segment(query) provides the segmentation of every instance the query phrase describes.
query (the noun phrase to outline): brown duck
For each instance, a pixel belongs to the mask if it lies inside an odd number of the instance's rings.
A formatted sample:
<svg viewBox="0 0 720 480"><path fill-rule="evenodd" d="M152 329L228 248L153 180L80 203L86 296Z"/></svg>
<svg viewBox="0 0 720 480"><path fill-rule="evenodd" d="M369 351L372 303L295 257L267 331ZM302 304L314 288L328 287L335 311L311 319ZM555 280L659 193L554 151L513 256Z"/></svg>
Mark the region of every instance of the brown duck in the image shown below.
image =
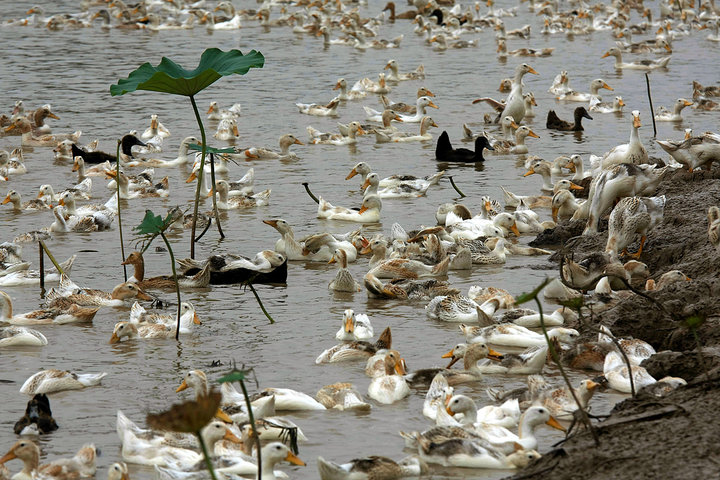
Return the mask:
<svg viewBox="0 0 720 480"><path fill-rule="evenodd" d="M554 110L550 110L547 115L546 128L563 131L583 131L584 129L581 123L583 117L591 120L594 119L590 116L585 108L581 106L576 108L574 111L574 123L562 120L556 114Z"/></svg>

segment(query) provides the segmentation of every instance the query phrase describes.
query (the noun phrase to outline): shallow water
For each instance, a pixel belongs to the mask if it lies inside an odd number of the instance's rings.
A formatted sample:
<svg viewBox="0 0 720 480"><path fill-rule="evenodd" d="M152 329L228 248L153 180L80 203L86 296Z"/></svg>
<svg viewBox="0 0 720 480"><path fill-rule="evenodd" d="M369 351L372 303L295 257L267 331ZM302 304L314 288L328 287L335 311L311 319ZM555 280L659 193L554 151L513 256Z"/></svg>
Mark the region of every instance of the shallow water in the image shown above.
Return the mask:
<svg viewBox="0 0 720 480"><path fill-rule="evenodd" d="M264 69L222 79L197 97L201 110L214 100L222 106L242 102L239 146L276 146L278 136L290 132L305 141L308 124L324 131L335 130L335 123L364 119L363 104L378 108L375 97L341 106L339 118L319 118L298 114L294 102L328 102L337 79L345 76L349 84L366 75L374 80L389 58L397 59L403 72L424 63L428 78L422 83L437 95L438 110L429 109L440 129L448 131L454 144L460 144L463 123L480 130L485 107L469 103L478 96L501 97L496 88L523 59L496 60L494 34L490 29L468 37L481 39L479 48L438 53L428 49L405 20L381 27L383 39L405 34L401 49L357 51L340 45L324 49L319 38L295 35L286 28L261 29L248 20L240 31L207 33L201 26L189 31L138 32L102 31L98 28L52 32L44 28L4 27L5 65L0 73L5 113L21 98L28 109L50 102L61 120L50 121L54 132L83 130L82 144L98 137L101 150L114 151L116 139L130 129L145 130L153 112L173 134L164 144L162 158L173 159L182 137L198 134L189 100L144 91L110 98L109 86L147 60L156 65L163 54L191 68L206 47L257 49L266 56ZM102 308L92 325L38 327L51 341L47 347L0 350L0 394L0 451L12 445L12 424L22 415L27 398L17 393L24 380L42 367L109 373L100 387L50 395L59 430L42 438L43 453L49 458L69 455L90 440L103 449L98 476L105 476L104 468L121 457L114 425L118 408L141 425L147 412L159 411L189 394L174 394L187 369L201 368L214 380L229 369L232 361L254 367L261 387L291 387L312 395L325 384L350 380L364 393L369 382L360 363L316 366L313 359L333 343L344 308L369 314L377 333L390 324L395 344L413 369L441 365L440 356L462 339L456 325L427 321L422 304L369 300L365 293L333 294L326 287L337 271L333 265L290 263L287 287L257 286L258 293L277 322L270 326L250 293L232 285L183 293L183 299L194 302L204 324L182 341L150 340L107 345L114 323L128 318L127 309ZM652 129L642 72L616 72L610 59L599 58L614 43L608 31L569 39L563 35L541 37L539 20L521 5L519 17L504 19L508 29L531 23L535 32L529 41L509 39L508 48L556 46L552 57L526 60L541 74L525 76L525 90L536 93L538 117L528 123L542 139L527 139L531 153L550 160L561 154L599 154L628 139L633 109L641 110L641 136L651 155L666 157L650 140ZM270 206L221 214L227 238L222 242L213 228L197 246L199 259L213 253L232 252L250 255L273 246L278 234L260 220L284 217L300 235L328 230L341 233L357 227L353 224L315 219L316 207L303 191L302 181L335 204L358 205L360 180L343 181L355 162L367 160L382 177L399 172L426 176L441 168L434 160L434 142L376 146L371 138L362 138L356 147L294 146L298 161L254 161L230 166L230 179L239 179L251 165L256 171L256 191L272 188ZM281 466L294 478L314 478L316 456L341 461L376 453L399 459L406 455L398 430L421 430L430 425L420 412L425 392L417 392L393 406L373 406L371 413L311 412L292 416L310 440L299 448L307 468ZM655 105L670 105L679 96L691 97L691 80L713 84L719 50L701 33L676 39L670 69L650 74ZM122 281L116 228L106 233L57 235L48 245L59 260L80 251L71 276L80 285L108 290ZM549 108L568 120L576 104L556 102L547 89L561 69L570 71L571 85L584 92L592 79L602 76L616 91L604 91L604 101L621 94L627 105L625 114L594 114L583 135L547 131L543 121ZM522 156L490 156L484 165L443 165L469 197L463 201L475 211L484 193L501 200L500 184L519 194L538 194L541 177L523 177ZM510 257L505 267L477 267L471 272L450 272L449 281L464 292L474 284L505 288L515 294L532 289L555 270L544 257ZM457 197L446 177L423 198L383 201L382 224L366 227L367 234L388 230L395 221L408 228L433 224L437 205ZM54 165L51 148L39 147L25 153L29 174L15 177L0 189L14 188L29 200L41 184L51 183L59 190L76 182L69 165ZM189 206L195 187L184 183L189 168L156 169L156 178L170 176L171 199L137 199L123 205L126 240L148 207L160 214L173 205ZM50 212L18 215L0 208L1 241L9 241L19 233L51 224ZM687 108L682 126L658 123L658 138L679 138L688 126L698 132L717 129L717 115ZM481 384L457 388L485 406L487 386L517 387L525 377L487 376ZM18 313L35 309L41 301L39 288L6 288ZM145 257L149 276L169 272L167 254L151 248ZM504 472L434 469L435 477L499 478ZM0 19L20 18L33 2L0 3ZM420 82L413 81L394 86L389 96L396 101L411 101ZM593 397L593 413L603 413L624 396L607 392ZM188 256L189 233L171 235L176 256ZM110 195L102 180L93 176L93 202L104 202ZM562 436L543 427L539 434L542 452ZM76 11L75 2L47 2L50 13ZM367 259L349 266L357 281L367 271ZM153 477L152 469L130 465L133 478ZM19 146L19 137L0 137L0 149ZM37 265L36 247L28 244L23 254ZM361 7L361 15L377 15L380 6ZM578 371L572 376L576 382L586 376ZM498 8L512 6L515 2L498 2ZM211 138L212 146L226 145Z"/></svg>

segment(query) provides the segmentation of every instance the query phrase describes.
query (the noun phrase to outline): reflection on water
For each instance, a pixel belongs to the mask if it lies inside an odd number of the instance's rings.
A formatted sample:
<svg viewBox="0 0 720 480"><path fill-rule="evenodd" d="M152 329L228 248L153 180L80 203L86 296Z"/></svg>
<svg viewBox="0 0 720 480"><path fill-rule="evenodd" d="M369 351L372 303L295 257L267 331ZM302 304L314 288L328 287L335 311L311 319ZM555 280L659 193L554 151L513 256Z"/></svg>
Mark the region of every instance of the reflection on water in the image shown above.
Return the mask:
<svg viewBox="0 0 720 480"><path fill-rule="evenodd" d="M83 131L82 144L97 138L103 151L114 151L116 139L131 129L144 130L154 112L173 135L164 142L162 158L173 159L181 138L199 133L188 100L144 91L111 99L108 87L146 60L156 64L163 54L186 66L194 65L205 47L257 49L267 57L264 69L222 79L197 97L201 109L213 100L224 106L242 102L239 146L275 146L280 135L291 132L304 141L308 126L334 132L338 121L364 120L363 104L377 109L377 96L342 105L338 119L299 115L294 102L328 103L337 79L375 78L390 57L397 59L403 71L424 63L428 78L422 83L437 95L434 137L446 129L454 146L462 145L462 124L497 135L497 127L482 124L488 107L470 105L477 96L501 97L496 90L501 79L510 76L519 59L495 60L493 30L478 32L479 48L436 53L428 49L406 21L381 26L386 39L405 33L402 49L359 52L342 46L323 47L321 39L293 34L286 28L260 29L249 22L241 31L164 31L157 34L90 29L50 32L42 28L5 27L5 63L0 75L7 113L16 99L23 99L28 109L48 102L61 119L52 121L54 132ZM105 451L98 463L104 468L121 457L114 419L118 408L141 425L147 412L161 410L182 397L173 392L188 369L202 368L212 380L229 370L233 361L255 367L261 387L284 386L313 394L327 383L351 381L364 393L369 383L360 364L315 366L314 358L332 344L345 307L369 314L377 332L391 325L395 346L415 369L443 365L440 356L462 339L457 326L426 320L423 302L389 302L366 298L366 293L340 294L327 290L337 268L333 265L292 263L289 268L287 287L257 286L257 290L277 324L269 324L249 291L233 285L183 293L184 299L194 303L203 321L194 336L179 341L151 340L107 345L115 322L129 318L127 309L102 308L92 326L41 326L51 344L41 349L4 349L0 355L2 377L15 383L0 385L2 449L12 443L11 426L24 411L26 399L16 392L25 379L42 367L109 373L101 387L52 395L52 409L61 428L43 440L43 453L49 457L69 454L90 440ZM523 178L525 156L487 154L485 164L438 163L434 159L434 142L376 145L372 136L362 136L357 145L338 147L322 145L294 146L298 160L258 160L229 165L232 180L254 167L256 191L272 188L270 206L221 214L226 239L220 241L213 227L197 246L200 258L225 251L248 255L273 246L278 234L260 220L284 217L299 236L327 230L345 233L358 225L315 219L316 206L303 190L302 181L333 204L358 206L362 197L356 180L343 180L354 164L366 160L382 177L399 172L423 176L445 169L467 196L463 202L477 212L482 194L501 200L500 184L519 195L538 194L542 179L537 175ZM529 143L530 153L550 160L566 154L601 154L630 136L630 114L596 114L583 133L572 135L544 130L546 110L555 109L561 118L570 118L574 104L556 102L546 90L559 70L569 70L572 85L582 91L593 78L603 77L627 103L626 111L640 109L644 125L639 133L650 154L665 158L653 142L643 74L617 71L599 57L614 40L605 31L586 37L540 36L540 20L523 13L505 20L509 29L531 21L535 30L530 40L512 40L512 46L557 47L552 57L528 60L541 75L525 79L525 90L535 93L537 117L527 123L543 138ZM430 424L420 414L425 391L417 391L397 405L374 407L371 413L310 412L295 419L310 440L299 448L308 468L283 467L294 478L314 478L316 456L342 461L362 455L383 454L400 460L406 453L397 431L423 430ZM109 290L122 280L117 229L108 232L60 235L48 245L58 259L80 252L71 276L78 285ZM714 73L703 66L710 56L716 60L717 50L697 36L675 40L671 69L650 74L655 105L670 105L678 95L690 96L690 82L715 83ZM448 281L465 293L474 284L502 287L516 294L531 289L556 270L544 257L510 257L506 266L450 273ZM408 229L434 224L436 206L459 196L445 177L422 198L384 201L382 224L362 227L368 237L399 222ZM29 200L41 184L52 183L56 191L74 184L77 178L67 163L53 162L51 148L26 149L27 175L14 177L9 184ZM190 168L156 169L156 178L170 176L170 199L137 199L122 203L127 249L132 241L131 227L138 224L147 208L160 213L173 206L189 207L195 184L185 184ZM19 215L1 208L2 241L53 222L50 212ZM658 124L658 138L680 138L683 128L711 129L717 125L713 114L686 109L682 126ZM520 387L525 377L488 376L479 384L457 389L486 405L485 387ZM7 288L19 313L39 307L38 288ZM149 276L169 273L167 253L150 251L145 256ZM389 96L394 101L412 101L420 82L412 81L393 86ZM32 3L21 1L0 4L1 19L21 16ZM606 412L621 396L601 393L593 401L593 413ZM111 194L102 178L93 176L93 202L105 201ZM189 232L171 234L177 256L188 256ZM561 437L547 429L540 429L540 444L543 451ZM435 478L468 477L468 471L434 469ZM368 271L366 258L348 267L357 281ZM131 466L133 478L150 478L150 468ZM9 150L18 145L18 137L2 137L0 147ZM73 11L77 2L63 1L46 8ZM498 478L504 472L472 472L473 478ZM23 254L37 266L36 247L28 245ZM376 15L379 7L361 8L361 15ZM175 294L163 292L160 297L171 302ZM690 53L700 48L706 53L701 58ZM212 146L226 146L210 136ZM207 122L209 135L218 126ZM209 198L200 211L211 210ZM415 132L416 125L399 127Z"/></svg>

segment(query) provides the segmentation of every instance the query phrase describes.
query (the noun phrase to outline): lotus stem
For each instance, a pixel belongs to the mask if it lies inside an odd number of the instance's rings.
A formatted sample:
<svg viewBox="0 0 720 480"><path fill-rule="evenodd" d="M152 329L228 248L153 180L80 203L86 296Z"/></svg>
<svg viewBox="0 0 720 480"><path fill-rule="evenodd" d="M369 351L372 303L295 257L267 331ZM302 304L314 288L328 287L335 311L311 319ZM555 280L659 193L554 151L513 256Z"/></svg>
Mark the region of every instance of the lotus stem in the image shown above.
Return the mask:
<svg viewBox="0 0 720 480"><path fill-rule="evenodd" d="M65 273L57 262L52 254L45 244L44 241L40 240L39 239L39 243L46 254L58 271L61 276Z"/></svg>
<svg viewBox="0 0 720 480"><path fill-rule="evenodd" d="M41 296L43 299L45 295L44 268L44 254L42 246L39 242L38 244L39 252L39 260L40 278Z"/></svg>
<svg viewBox="0 0 720 480"><path fill-rule="evenodd" d="M654 135L653 134L654 139L657 135L656 122L654 116L654 110L651 95L649 77L648 73L645 73L646 82L648 98L649 99L650 111L650 115L652 119Z"/></svg>
<svg viewBox="0 0 720 480"><path fill-rule="evenodd" d="M215 217L218 230L221 240L225 237L221 227L217 205L217 199L214 193L212 197L213 207L214 217ZM211 177L211 183L214 192L216 189L215 172L214 165L215 155L211 153L210 155Z"/></svg>
<svg viewBox="0 0 720 480"><path fill-rule="evenodd" d="M179 334L181 314L181 300L179 284L177 277L176 269L175 264L175 259L173 251L167 238L163 231L160 234L166 245L171 259L171 263L174 283L175 283L178 304L177 313L177 318L176 333L175 337L176 341L179 340Z"/></svg>
<svg viewBox="0 0 720 480"><path fill-rule="evenodd" d="M252 406L250 400L246 387L242 378L239 382L244 396L250 422L252 429L252 436L255 442L257 450L257 480L261 480L262 476L262 469L261 446L260 439L256 427L254 417L252 410Z"/></svg>
<svg viewBox="0 0 720 480"><path fill-rule="evenodd" d="M200 431L195 432L195 434L198 439L200 445L202 450L205 463L208 470L212 479L213 480L217 480L212 463L209 456L206 445Z"/></svg>
<svg viewBox="0 0 720 480"><path fill-rule="evenodd" d="M310 191L308 182L303 182L302 184L304 187L309 196L314 200L316 204L319 204L319 201L315 195Z"/></svg>
<svg viewBox="0 0 720 480"><path fill-rule="evenodd" d="M453 176L450 176L448 177L452 186L461 197L462 198L466 197L466 196L457 186L454 181Z"/></svg>
<svg viewBox="0 0 720 480"><path fill-rule="evenodd" d="M274 324L276 322L274 320L267 311L264 306L252 283L247 283L247 284L251 290L255 297L261 309L265 315L270 321L271 324Z"/></svg>
<svg viewBox="0 0 720 480"><path fill-rule="evenodd" d="M116 157L116 185L117 205L118 227L119 231L121 248L122 262L126 259L124 251L123 231L122 224L121 209L119 180L120 170L120 148L121 142L119 139L117 142ZM127 282L127 266L123 264L124 278L125 282Z"/></svg>
<svg viewBox="0 0 720 480"><path fill-rule="evenodd" d="M541 303L537 297L537 293L536 292L534 299L538 307L538 311L540 316L540 325L553 360L559 369L564 380L571 394L581 413L582 418L592 435L596 446L599 445L599 439L597 433L592 425L585 409L581 404L578 398L570 380L561 363L556 350L548 335L546 326L544 320L544 316ZM544 287L549 281L546 280Z"/></svg>
<svg viewBox="0 0 720 480"><path fill-rule="evenodd" d="M201 146L201 158L197 180L198 180L195 197L191 234L190 256L193 260L195 257L195 238L197 218L201 187L203 180L204 167L207 148L206 143L206 134L193 94L189 96L201 134L202 145Z"/></svg>

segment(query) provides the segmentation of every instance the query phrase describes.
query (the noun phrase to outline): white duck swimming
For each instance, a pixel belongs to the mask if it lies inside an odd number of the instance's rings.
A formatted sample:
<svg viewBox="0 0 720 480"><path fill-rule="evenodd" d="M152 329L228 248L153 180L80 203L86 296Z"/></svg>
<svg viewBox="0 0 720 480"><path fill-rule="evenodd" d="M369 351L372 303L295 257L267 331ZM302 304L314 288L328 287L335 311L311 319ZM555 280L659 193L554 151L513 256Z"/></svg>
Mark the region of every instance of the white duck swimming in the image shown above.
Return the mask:
<svg viewBox="0 0 720 480"><path fill-rule="evenodd" d="M450 466L470 468L505 469L523 468L535 459L540 458L540 454L534 450L526 450L520 449L509 455L505 455L486 444L482 445L469 439L455 438L433 442L417 434L418 450L420 458L428 463L438 464L446 467Z"/></svg>
<svg viewBox="0 0 720 480"><path fill-rule="evenodd" d="M479 322L484 325L491 323L492 316L498 308L500 302L496 299L491 299L485 302L481 305L469 298L463 295L458 294L456 295L443 295L434 297L425 308L428 318L449 322L461 322L474 323Z"/></svg>
<svg viewBox="0 0 720 480"><path fill-rule="evenodd" d="M358 100L366 97L368 93L362 86L361 82L359 81L354 84L352 88L348 92L348 88L347 81L343 78L339 78L333 90L340 90L340 92L336 98L338 100L344 101L349 100Z"/></svg>
<svg viewBox="0 0 720 480"><path fill-rule="evenodd" d="M683 120L681 112L685 107L693 105L693 102L682 98L678 98L675 103L671 111L663 106L660 107L655 115L655 121L682 122Z"/></svg>
<svg viewBox="0 0 720 480"><path fill-rule="evenodd" d="M336 334L336 339L342 341L365 340L369 339L373 337L373 328L367 315L365 314L357 314L351 309L344 310L342 326Z"/></svg>
<svg viewBox="0 0 720 480"><path fill-rule="evenodd" d="M319 196L319 200L317 217L332 220L341 220L362 223L376 223L380 221L380 214L382 207L382 202L379 196L372 195L364 198L360 210L355 210L343 207L336 207Z"/></svg>
<svg viewBox="0 0 720 480"><path fill-rule="evenodd" d="M621 96L615 96L613 102L598 102L590 105L589 110L593 112L604 113L621 113L625 105L624 101Z"/></svg>
<svg viewBox="0 0 720 480"><path fill-rule="evenodd" d="M236 119L234 118L230 118L221 120L213 137L219 140L230 141L235 141L239 136L239 131Z"/></svg>
<svg viewBox="0 0 720 480"><path fill-rule="evenodd" d="M40 346L47 345L48 342L46 337L39 331L23 327L9 326L11 327L0 327L0 347L19 346Z"/></svg>
<svg viewBox="0 0 720 480"><path fill-rule="evenodd" d="M393 59L389 60L384 68L385 70L389 69L390 73L387 75L386 80L392 82L396 82L410 80L425 79L425 74L424 67L422 64L418 66L416 70L412 72L406 73L399 73L399 66L397 61Z"/></svg>
<svg viewBox="0 0 720 480"><path fill-rule="evenodd" d="M324 105L317 104L313 103L310 104L296 103L300 113L316 116L337 116L337 108L339 104L339 100L333 99L328 104Z"/></svg>
<svg viewBox="0 0 720 480"><path fill-rule="evenodd" d="M380 403L387 404L391 404L403 399L410 394L410 390L406 380L402 377L406 372L397 351L391 350L385 354L385 370L384 374L373 378L368 388L368 396Z"/></svg>
<svg viewBox="0 0 720 480"><path fill-rule="evenodd" d="M99 385L101 381L108 374L104 372L99 374L78 374L73 372L54 369L46 369L36 373L27 379L21 387L20 392L31 396L40 393L53 393L62 391L83 389L86 387Z"/></svg>
<svg viewBox="0 0 720 480"><path fill-rule="evenodd" d="M610 56L615 57L615 63L614 65L616 69L627 69L650 70L661 68L666 68L672 56L668 56L653 60L644 59L639 61L627 63L622 61L622 52L616 47L612 47L601 57L604 58Z"/></svg>
<svg viewBox="0 0 720 480"><path fill-rule="evenodd" d="M40 325L47 324L86 323L92 321L99 308L84 308L72 303L68 305L50 305L44 308L20 314L13 314L13 309L12 302L9 295L4 292L0 291L0 321L8 323L12 325Z"/></svg>
<svg viewBox="0 0 720 480"><path fill-rule="evenodd" d="M590 86L590 93L585 93L572 90L561 94L556 98L559 100L585 102L589 102L591 106L600 101L599 90L601 89L614 90L602 79L598 78L591 81Z"/></svg>
<svg viewBox="0 0 720 480"><path fill-rule="evenodd" d="M419 141L425 141L432 140L432 135L429 131L430 127L438 127L438 126L431 117L426 115L422 119L420 123L420 129L418 134L415 134L407 132L396 132L389 134L376 130L376 142L379 143L391 143L389 142L399 143Z"/></svg>
<svg viewBox="0 0 720 480"><path fill-rule="evenodd" d="M247 158L254 159L279 159L295 158L298 156L289 150L290 147L295 144L300 145L305 145L292 134L285 134L279 138L279 143L281 150L279 152L269 149L253 147L245 150L244 153Z"/></svg>
<svg viewBox="0 0 720 480"><path fill-rule="evenodd" d="M250 195L229 196L230 186L228 182L224 180L220 180L216 182L216 188L210 191L207 196L209 197L217 193L218 197L216 202L218 209L225 210L248 208L259 206L264 206L268 204L271 192L270 188L256 194Z"/></svg>
<svg viewBox="0 0 720 480"><path fill-rule="evenodd" d="M93 444L86 444L71 458L57 459L49 463L40 465L40 449L34 441L27 439L20 439L10 449L0 460L0 466L11 459L20 459L23 463L23 470L12 476L12 480L29 480L40 478L51 480L68 480L80 477L94 477L96 470L96 457L98 452Z"/></svg>
<svg viewBox="0 0 720 480"><path fill-rule="evenodd" d="M358 143L357 135L364 135L366 132L359 122L354 121L347 124L348 131L346 136L341 133L335 134L321 132L315 129L311 126L306 127L309 135L310 135L310 144L317 144L340 145L348 145Z"/></svg>

